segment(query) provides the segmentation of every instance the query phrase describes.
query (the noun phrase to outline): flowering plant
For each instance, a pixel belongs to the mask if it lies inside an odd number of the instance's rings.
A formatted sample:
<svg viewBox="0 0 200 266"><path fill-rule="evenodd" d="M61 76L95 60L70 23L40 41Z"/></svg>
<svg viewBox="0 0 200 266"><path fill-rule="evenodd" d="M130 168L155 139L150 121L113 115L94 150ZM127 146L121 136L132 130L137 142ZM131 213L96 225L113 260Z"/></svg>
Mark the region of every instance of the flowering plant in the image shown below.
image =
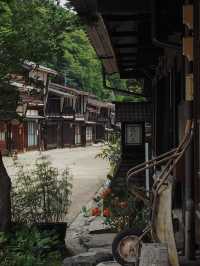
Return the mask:
<svg viewBox="0 0 200 266"><path fill-rule="evenodd" d="M131 228L129 227L135 226L138 228L143 228L145 224L146 224L148 220L148 216L149 212L148 211L141 202L136 201L136 199L132 197L129 193L124 190L124 192L116 195L113 191L111 187L111 182L109 179L104 186L94 198L95 203L95 207L90 210L90 214L93 216L104 216L104 223L109 226L116 231L120 231L126 228Z"/></svg>

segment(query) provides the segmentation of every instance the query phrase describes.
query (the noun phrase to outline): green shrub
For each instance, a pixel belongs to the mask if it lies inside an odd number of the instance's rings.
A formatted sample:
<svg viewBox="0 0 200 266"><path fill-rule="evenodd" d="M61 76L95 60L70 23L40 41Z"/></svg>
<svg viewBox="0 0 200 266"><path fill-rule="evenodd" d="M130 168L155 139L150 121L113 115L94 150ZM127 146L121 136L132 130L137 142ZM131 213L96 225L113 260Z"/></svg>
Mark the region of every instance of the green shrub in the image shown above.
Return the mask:
<svg viewBox="0 0 200 266"><path fill-rule="evenodd" d="M50 162L47 158L43 156L36 160L34 167L30 170L25 170L23 166L17 163L18 170L12 191L11 195L12 207L12 220L17 223L27 223L25 224L41 223L62 222L67 214L70 203L71 189L72 188L71 181L71 176L68 168L64 169L60 174L58 169L52 166Z"/></svg>
<svg viewBox="0 0 200 266"><path fill-rule="evenodd" d="M59 242L56 235L45 232L41 233L36 228L32 228L24 227L23 229L19 229L14 232L8 234L0 233L0 266L56 266L60 266L62 261L61 254L57 251L51 251L54 245L55 245Z"/></svg>
<svg viewBox="0 0 200 266"><path fill-rule="evenodd" d="M118 163L121 157L121 144L120 137L117 133L110 135L109 140L104 143L105 144L102 149L102 151L96 156L103 159L107 159L110 163L111 167L115 167L117 163Z"/></svg>

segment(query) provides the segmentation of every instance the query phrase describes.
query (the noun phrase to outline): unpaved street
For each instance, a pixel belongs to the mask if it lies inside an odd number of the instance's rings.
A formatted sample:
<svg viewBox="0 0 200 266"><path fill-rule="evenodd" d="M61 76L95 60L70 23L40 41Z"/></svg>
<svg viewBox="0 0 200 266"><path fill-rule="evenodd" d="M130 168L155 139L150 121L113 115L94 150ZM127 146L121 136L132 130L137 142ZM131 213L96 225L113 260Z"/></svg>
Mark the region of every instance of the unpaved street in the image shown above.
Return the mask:
<svg viewBox="0 0 200 266"><path fill-rule="evenodd" d="M48 155L53 165L61 169L62 169L68 166L73 176L73 181L72 202L69 213L67 219L71 222L79 212L82 206L86 205L93 196L105 179L109 167L108 163L104 160L95 157L100 151L102 147L96 146L91 146L89 147L71 148L50 150L42 153L44 155ZM18 160L29 168L31 165L40 155L38 151L33 151L18 155ZM5 165L10 176L13 178L15 171L13 167L13 162L11 158L5 157L4 158Z"/></svg>

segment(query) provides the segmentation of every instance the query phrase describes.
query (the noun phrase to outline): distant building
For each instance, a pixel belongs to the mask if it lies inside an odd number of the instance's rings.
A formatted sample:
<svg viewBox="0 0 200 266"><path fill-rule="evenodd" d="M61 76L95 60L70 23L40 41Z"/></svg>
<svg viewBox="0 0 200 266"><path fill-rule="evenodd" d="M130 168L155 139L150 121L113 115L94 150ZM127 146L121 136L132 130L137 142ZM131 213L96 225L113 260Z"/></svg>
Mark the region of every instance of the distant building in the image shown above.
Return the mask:
<svg viewBox="0 0 200 266"><path fill-rule="evenodd" d="M92 95L87 92L72 88L67 87L50 81L50 78L56 77L58 73L52 69L41 66L29 61L25 61L23 65L24 71L24 75L11 75L11 79L10 84L16 88L19 93L19 99L16 111L19 119L0 119L0 150L4 153L9 153L14 151L19 152L23 152L29 150L42 150L56 148L83 146L91 144L98 141L104 140L107 136L107 132L112 130L112 126L114 113L114 107L112 104L99 101L96 96Z"/></svg>

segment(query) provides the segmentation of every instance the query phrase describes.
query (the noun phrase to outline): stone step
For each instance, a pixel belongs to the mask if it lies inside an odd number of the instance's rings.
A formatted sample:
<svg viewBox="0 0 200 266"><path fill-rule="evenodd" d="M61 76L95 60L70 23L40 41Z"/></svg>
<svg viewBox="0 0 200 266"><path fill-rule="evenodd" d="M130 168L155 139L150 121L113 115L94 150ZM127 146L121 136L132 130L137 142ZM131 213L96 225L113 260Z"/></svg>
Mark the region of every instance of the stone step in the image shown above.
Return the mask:
<svg viewBox="0 0 200 266"><path fill-rule="evenodd" d="M106 261L110 261L113 259L112 254L108 251L100 251L96 250L96 251L85 252L75 256L66 258L63 262L63 266L95 266L100 263Z"/></svg>
<svg viewBox="0 0 200 266"><path fill-rule="evenodd" d="M97 265L98 266L121 266L121 265L114 261L105 261L107 262L102 262Z"/></svg>

